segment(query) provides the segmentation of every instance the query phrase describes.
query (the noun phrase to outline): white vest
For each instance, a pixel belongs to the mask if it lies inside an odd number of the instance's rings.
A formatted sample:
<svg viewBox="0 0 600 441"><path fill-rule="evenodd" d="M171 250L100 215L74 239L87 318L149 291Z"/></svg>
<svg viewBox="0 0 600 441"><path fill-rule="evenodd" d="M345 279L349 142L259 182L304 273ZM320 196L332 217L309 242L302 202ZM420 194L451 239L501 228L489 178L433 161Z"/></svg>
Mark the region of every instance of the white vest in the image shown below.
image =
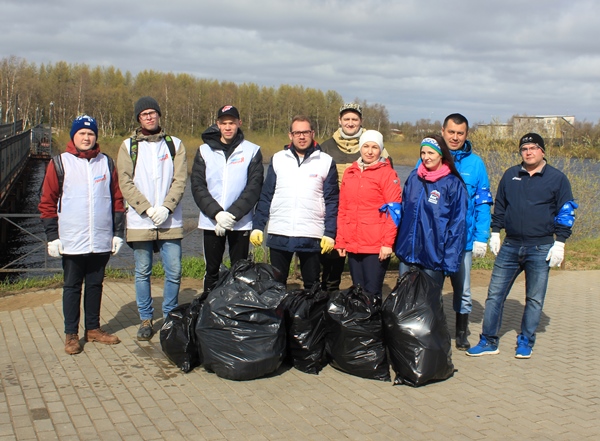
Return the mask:
<svg viewBox="0 0 600 441"><path fill-rule="evenodd" d="M261 147L244 139L235 149L226 161L225 154L221 149L213 150L208 144L202 144L199 148L206 165L205 170L208 189L211 195L225 211L237 200L247 185L248 169L252 160ZM252 230L253 209L234 224L233 230ZM214 230L216 221L207 217L204 213L200 211L198 228Z"/></svg>
<svg viewBox="0 0 600 441"><path fill-rule="evenodd" d="M69 153L62 153L61 157L64 169L64 181L58 216L59 234L64 250L64 254L73 255L108 252L112 249L113 226L112 203L110 187L111 179L107 158L103 153L89 160L77 157Z"/></svg>
<svg viewBox="0 0 600 441"><path fill-rule="evenodd" d="M139 141L137 159L134 174L134 183L137 188L146 198L153 207L162 205L168 193L172 183L174 174L174 164L165 139L158 142ZM149 217L145 215L141 216L133 209L127 209L127 229L137 229L148 230L157 228ZM160 229L183 228L182 204L178 204L173 214L169 216L166 222L160 225ZM171 135L176 151L180 150L181 140ZM131 139L126 140L128 152L130 154Z"/></svg>
<svg viewBox="0 0 600 441"><path fill-rule="evenodd" d="M308 237L320 239L324 233L325 204L323 193L324 182L328 175L332 161L331 156L319 150L314 151L299 167L296 157L288 149L275 153L272 161L277 180L274 196L271 202L268 229L268 233L292 237Z"/></svg>

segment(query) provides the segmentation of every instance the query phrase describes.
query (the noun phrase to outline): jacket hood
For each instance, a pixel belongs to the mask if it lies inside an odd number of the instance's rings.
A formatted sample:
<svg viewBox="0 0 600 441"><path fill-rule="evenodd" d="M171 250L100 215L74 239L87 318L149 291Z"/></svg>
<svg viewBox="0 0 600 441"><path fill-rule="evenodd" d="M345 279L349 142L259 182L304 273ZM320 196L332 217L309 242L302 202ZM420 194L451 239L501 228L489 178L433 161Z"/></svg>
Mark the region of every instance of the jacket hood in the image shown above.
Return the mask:
<svg viewBox="0 0 600 441"><path fill-rule="evenodd" d="M82 151L84 150L78 150L75 146L72 140L67 143L66 152L70 153L77 157L88 159L95 158L100 152L100 147L97 142L90 150Z"/></svg>
<svg viewBox="0 0 600 441"><path fill-rule="evenodd" d="M472 153L472 145L470 141L466 140L462 148L458 150L450 150L454 160L459 162L464 158L468 156Z"/></svg>
<svg viewBox="0 0 600 441"><path fill-rule="evenodd" d="M304 157L305 159L312 155L315 151L319 150L320 152L321 148L320 146L314 139L313 142L312 146L308 147L306 151L305 152ZM288 150L297 158L299 158L298 154L297 154L295 146L291 143L284 146L284 150Z"/></svg>
<svg viewBox="0 0 600 441"><path fill-rule="evenodd" d="M360 148L359 143L360 134L365 130L361 127L358 133L359 137L347 138L343 138L341 134L342 134L342 129L340 128L334 132L333 137L339 149L345 153L349 154L353 154L359 152Z"/></svg>
<svg viewBox="0 0 600 441"><path fill-rule="evenodd" d="M201 136L204 143L208 145L213 149L217 149L227 151L227 150L232 151L244 140L244 135L241 129L242 128L238 128L236 135L231 144L225 144L221 142L221 134L216 124L213 124L204 131Z"/></svg>
<svg viewBox="0 0 600 441"><path fill-rule="evenodd" d="M133 137L135 139L139 142L140 141L154 142L158 142L166 136L164 129L160 128L160 130L157 134L146 135L142 133L142 129L143 128L139 127L135 130Z"/></svg>

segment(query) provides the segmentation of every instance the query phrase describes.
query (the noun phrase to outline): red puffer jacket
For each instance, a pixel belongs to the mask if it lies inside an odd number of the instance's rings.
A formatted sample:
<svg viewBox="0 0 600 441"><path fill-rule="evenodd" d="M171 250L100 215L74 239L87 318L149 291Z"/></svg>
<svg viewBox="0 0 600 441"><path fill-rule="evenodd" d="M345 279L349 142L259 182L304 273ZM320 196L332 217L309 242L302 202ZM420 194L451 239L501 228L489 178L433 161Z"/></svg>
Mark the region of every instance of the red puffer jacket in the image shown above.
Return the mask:
<svg viewBox="0 0 600 441"><path fill-rule="evenodd" d="M379 254L381 246L393 248L397 232L397 228L391 217L379 210L384 204L394 202L401 203L401 189L400 180L387 159L361 170L357 162L353 163L344 173L340 189L339 204L337 223L336 249L344 249L349 253L370 254Z"/></svg>

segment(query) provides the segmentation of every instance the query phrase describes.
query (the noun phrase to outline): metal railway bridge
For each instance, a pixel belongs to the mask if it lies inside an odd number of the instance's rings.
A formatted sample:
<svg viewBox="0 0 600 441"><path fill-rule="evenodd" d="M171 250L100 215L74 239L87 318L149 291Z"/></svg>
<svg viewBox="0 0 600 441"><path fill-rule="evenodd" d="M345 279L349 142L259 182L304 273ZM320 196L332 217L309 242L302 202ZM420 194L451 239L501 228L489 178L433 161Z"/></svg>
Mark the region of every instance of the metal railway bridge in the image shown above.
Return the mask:
<svg viewBox="0 0 600 441"><path fill-rule="evenodd" d="M17 204L23 193L25 182L24 175L29 161L35 159L42 159L49 160L51 156L51 128L47 125L39 125L25 131L23 129L23 120L0 125L0 244L6 244L10 226L23 230L13 219L28 217L39 217L39 214L23 214L15 213ZM14 269L8 268L16 263L12 262L8 265L0 268L0 272L19 272L28 270L26 268ZM45 238L40 238L33 236L41 242L40 247L45 245ZM23 231L28 234L33 235L30 231Z"/></svg>

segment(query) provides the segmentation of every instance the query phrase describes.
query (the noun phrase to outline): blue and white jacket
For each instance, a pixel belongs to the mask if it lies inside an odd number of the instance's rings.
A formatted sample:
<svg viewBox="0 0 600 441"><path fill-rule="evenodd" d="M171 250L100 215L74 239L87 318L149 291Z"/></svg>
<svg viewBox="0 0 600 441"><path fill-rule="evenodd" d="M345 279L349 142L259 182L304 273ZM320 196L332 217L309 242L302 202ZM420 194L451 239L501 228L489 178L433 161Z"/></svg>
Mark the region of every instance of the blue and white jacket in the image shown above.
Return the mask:
<svg viewBox="0 0 600 441"><path fill-rule="evenodd" d="M402 213L398 235L395 248L396 255L406 264L415 264L434 271L442 271L446 273L456 273L460 268L465 247L466 235L467 193L464 185L457 176L451 174L444 177L435 182L427 182L418 176L416 168L410 174L403 189L402 206Z"/></svg>
<svg viewBox="0 0 600 441"><path fill-rule="evenodd" d="M220 141L220 132L217 126L213 125L201 135L205 143L200 146L194 160L191 177L192 193L196 203L200 209L198 228L206 230L214 230L216 226L215 215L221 211L225 210L231 213L237 220L232 230L239 231L252 230L253 211L262 187L264 170L261 151L259 146L244 139L243 132L239 128L233 142L227 146Z"/></svg>
<svg viewBox="0 0 600 441"><path fill-rule="evenodd" d="M320 252L320 241L323 236L335 238L339 197L336 166L331 156L321 151L316 143L306 151L301 161L292 145L274 155L269 166L254 218L254 229L264 230L268 220L267 246L285 251Z"/></svg>
<svg viewBox="0 0 600 441"><path fill-rule="evenodd" d="M486 167L482 159L478 155L473 152L471 142L468 139L460 150L450 150L454 160L455 166L465 183L468 195L468 207L466 219L467 227L466 251L472 251L474 241L486 243L490 236L491 212L491 207L493 203L493 197L490 189L490 185ZM416 167L422 162L419 160Z"/></svg>

